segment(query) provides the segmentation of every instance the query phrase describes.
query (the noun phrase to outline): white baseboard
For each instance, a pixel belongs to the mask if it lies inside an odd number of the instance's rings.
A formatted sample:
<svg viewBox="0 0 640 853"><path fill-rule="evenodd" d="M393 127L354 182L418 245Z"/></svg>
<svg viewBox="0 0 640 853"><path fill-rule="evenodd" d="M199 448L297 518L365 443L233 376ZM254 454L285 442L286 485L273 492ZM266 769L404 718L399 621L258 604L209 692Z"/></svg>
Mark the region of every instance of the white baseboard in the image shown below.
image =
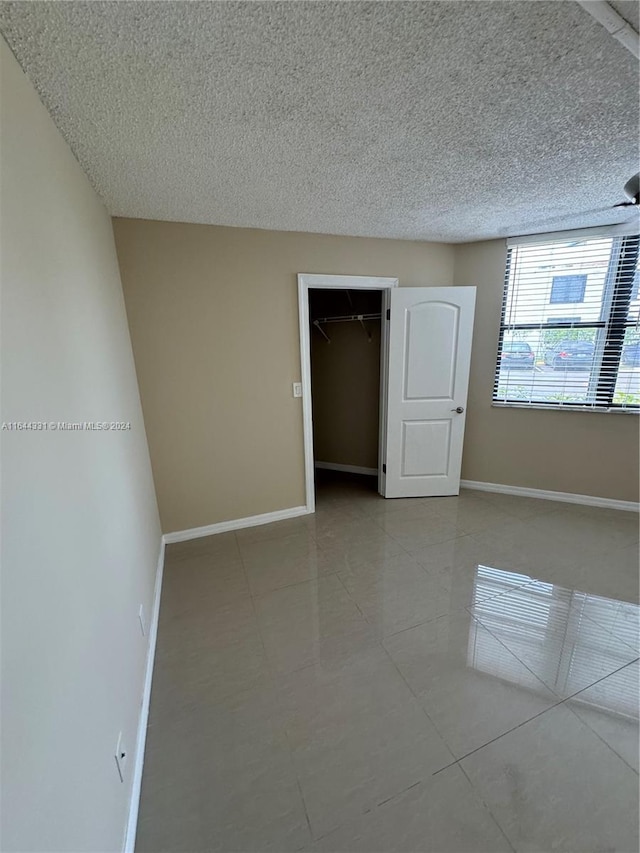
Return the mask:
<svg viewBox="0 0 640 853"><path fill-rule="evenodd" d="M210 525L165 534L163 538L166 544L185 541L231 531L270 523L296 517L307 514L309 510L305 505L238 519L231 520Z"/></svg>
<svg viewBox="0 0 640 853"><path fill-rule="evenodd" d="M378 468L373 468L326 462L315 462L314 464L315 468L338 471L343 472L377 476L378 474Z"/></svg>
<svg viewBox="0 0 640 853"><path fill-rule="evenodd" d="M469 489L525 497L550 500L582 505L636 512L640 512L640 503L571 493L552 491L475 481L461 480L461 487Z"/></svg>
<svg viewBox="0 0 640 853"><path fill-rule="evenodd" d="M165 544L163 537L157 566L154 593L153 607L149 624L147 658L142 701L137 734L129 813L123 853L134 853L142 779L152 681L157 635L164 563Z"/></svg>

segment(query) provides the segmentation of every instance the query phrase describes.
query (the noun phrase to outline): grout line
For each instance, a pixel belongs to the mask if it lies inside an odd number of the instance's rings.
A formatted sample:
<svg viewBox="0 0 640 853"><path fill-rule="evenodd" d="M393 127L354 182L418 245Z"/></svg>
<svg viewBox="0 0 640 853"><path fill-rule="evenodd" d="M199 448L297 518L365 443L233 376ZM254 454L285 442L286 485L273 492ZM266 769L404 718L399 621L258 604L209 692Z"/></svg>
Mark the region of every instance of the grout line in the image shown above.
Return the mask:
<svg viewBox="0 0 640 853"><path fill-rule="evenodd" d="M499 821L477 787L476 787L464 768L460 764L459 768L469 783L475 795L480 801L497 827L499 831L512 851L516 853L516 850Z"/></svg>
<svg viewBox="0 0 640 853"><path fill-rule="evenodd" d="M640 661L640 656L637 657L629 661L616 669L577 691L562 699L562 703L574 699L582 693L585 692L606 679L617 674L628 667Z"/></svg>
<svg viewBox="0 0 640 853"><path fill-rule="evenodd" d="M570 707L566 708L575 716L577 720L584 725L611 751L627 766L637 775L640 773L615 749L585 720L580 715L577 711ZM632 665L630 663L626 666Z"/></svg>
<svg viewBox="0 0 640 853"><path fill-rule="evenodd" d="M589 689L595 685L616 674L627 667L637 662L640 658L636 659L625 664L617 669L578 691L564 698L556 697L557 701L531 717L467 753L445 767L441 768L432 775L436 775L452 766L460 763L470 756L525 725L546 713L563 705L569 702L581 693ZM576 713L576 718L583 722ZM616 755L615 750L609 747Z"/></svg>
<svg viewBox="0 0 640 853"><path fill-rule="evenodd" d="M387 657L404 683L418 705L424 715L433 727L436 733L442 742L445 748L451 755L455 759L454 755L439 729L424 707L420 698L402 672L382 641L381 645Z"/></svg>
<svg viewBox="0 0 640 853"><path fill-rule="evenodd" d="M616 673L631 663L635 662L639 657L633 658L615 670L597 679L574 693L561 697L551 688L523 661L503 642L499 636L492 631L484 621L471 610L471 606L467 606L465 609L471 616L476 621L504 648L514 657L533 675L535 679L546 687L555 696L562 702L566 701L581 692L588 689L608 677ZM583 613L582 617L617 641L618 643L637 655L637 651L623 641L587 615ZM542 581L534 580L532 582L492 597L483 599L479 604L481 605L485 602L492 601L496 598L502 595L508 595L514 592L520 591L525 587L537 583L543 583Z"/></svg>
<svg viewBox="0 0 640 853"><path fill-rule="evenodd" d="M546 713L562 705L564 700L559 700L546 708L538 712L531 717L514 726L510 729L500 734L458 758L453 762L445 767L439 769L432 774L434 776L455 765L459 764L470 756L480 751L491 744L531 722Z"/></svg>
<svg viewBox="0 0 640 853"><path fill-rule="evenodd" d="M364 807L355 814L345 818L345 820L326 832L316 836L312 836L314 843L326 838L341 828L366 815L374 812L382 806L396 799L408 791L424 783L425 779L419 779L395 794L378 803L376 803L368 807Z"/></svg>
<svg viewBox="0 0 640 853"><path fill-rule="evenodd" d="M309 832L309 836L312 842L315 840L309 816L308 809L302 788L293 756L287 731L285 726L285 736L290 754L292 767L296 777L296 782L306 820Z"/></svg>
<svg viewBox="0 0 640 853"><path fill-rule="evenodd" d="M277 728L281 728L283 734L286 742L289 760L296 779L296 783L309 832L310 841L314 842L314 837L309 816L308 810L296 764L289 736L285 722L278 719L277 724ZM248 587L258 634L263 651L264 659L273 688L276 688L278 680L286 675L290 675L292 673L284 673L276 674L272 668L270 663L258 617L255 598L250 587L245 563L241 553L241 561ZM295 671L307 668L306 665ZM308 666L313 666L312 662ZM271 723L276 723L272 719Z"/></svg>
<svg viewBox="0 0 640 853"><path fill-rule="evenodd" d="M612 676L637 662L639 658L627 662L612 672L605 675L574 693L555 702L543 710L457 759L453 756L447 742L440 732L422 704L420 697L416 694L390 654L384 644L386 640L412 629L458 613L465 613L485 630L511 655L526 669L532 674L538 683L547 686L486 624L471 611L470 606L451 608L447 612L407 627L385 636L375 631L375 627L365 615L356 599L348 590L338 570L319 575L274 589L262 594L254 594L251 587L239 537L240 531L228 531L233 533L237 555L232 558L240 563L245 580L258 634L264 657L265 675L270 680L267 685L261 684L245 687L231 694L233 696L263 689L276 690L280 680L322 663L316 659L293 670L285 672L276 672L270 663L258 617L257 602L261 599L278 591L336 575L340 584L364 620L373 630L374 635L371 649L378 647L382 649L424 714L454 760L424 779L419 780L382 801L362 810L358 814L347 817L337 826L318 836L314 837L300 778L286 725L280 713L276 713L276 708L269 709L269 720L276 730L280 729L284 737L292 769L295 775L298 789L309 831L312 841L316 841L331 834L341 827L366 814L394 800L402 794L439 774L445 770L458 765L480 800L504 837L511 850L514 849L499 822L472 782L462 765L465 759L548 712L570 701L600 682ZM416 554L411 552L398 540L384 529L375 516L365 514L364 518L371 522L399 547L400 553L392 555L391 559L408 556L424 571L426 576L438 582L446 593L446 588L418 558ZM534 577L516 586L482 599L480 605L504 595L510 595L536 582ZM618 757L628 766L627 762L587 723L567 705L567 709L573 713L577 721L583 723L591 731ZM243 544L248 545L264 546L294 535L299 535L294 532L270 539L251 541ZM468 533L460 531L459 535L443 542L433 543L433 547L465 538L474 537L482 530ZM331 549L318 544L316 534L305 528L306 534L320 552ZM222 558L205 553L192 555L188 554L178 560L194 557L210 557L214 562ZM349 544L335 543L340 550L351 548ZM592 618L586 617L593 623L606 632L611 633ZM513 518L526 524L532 520ZM301 557L308 560L308 552ZM612 635L617 640L616 634Z"/></svg>
<svg viewBox="0 0 640 853"><path fill-rule="evenodd" d="M397 793L376 804L375 808L380 807L394 800L398 797L410 790L422 784L424 780L421 779L409 785Z"/></svg>
<svg viewBox="0 0 640 853"><path fill-rule="evenodd" d="M249 586L250 593L254 599L262 599L279 592L283 590L309 583L321 581L321 579L331 577L338 574L337 572L328 572L320 575L316 575L315 577L310 577L304 580L298 581L280 586L262 593L255 593L251 592L251 587Z"/></svg>

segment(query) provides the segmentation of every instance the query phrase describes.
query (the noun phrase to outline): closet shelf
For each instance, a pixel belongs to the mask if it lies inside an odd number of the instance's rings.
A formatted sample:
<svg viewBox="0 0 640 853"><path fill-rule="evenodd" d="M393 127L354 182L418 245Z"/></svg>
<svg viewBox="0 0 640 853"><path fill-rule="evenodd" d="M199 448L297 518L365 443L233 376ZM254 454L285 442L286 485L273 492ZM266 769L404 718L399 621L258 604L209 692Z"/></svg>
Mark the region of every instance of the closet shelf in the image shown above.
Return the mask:
<svg viewBox="0 0 640 853"><path fill-rule="evenodd" d="M339 316L320 318L313 320L312 323L329 344L331 340L321 327L322 324L337 322L360 322L367 336L368 341L372 342L372 337L365 325L365 321L376 320L381 320L382 313L366 313L362 314L358 314Z"/></svg>

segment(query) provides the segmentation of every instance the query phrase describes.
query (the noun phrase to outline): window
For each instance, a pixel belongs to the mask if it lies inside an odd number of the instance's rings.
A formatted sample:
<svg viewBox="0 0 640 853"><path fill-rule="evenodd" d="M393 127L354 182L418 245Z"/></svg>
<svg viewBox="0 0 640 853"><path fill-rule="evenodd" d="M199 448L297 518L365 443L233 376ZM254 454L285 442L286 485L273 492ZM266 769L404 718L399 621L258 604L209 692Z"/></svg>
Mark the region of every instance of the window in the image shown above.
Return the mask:
<svg viewBox="0 0 640 853"><path fill-rule="evenodd" d="M587 275L571 275L553 276L551 286L550 303L555 304L579 303L584 302L587 278Z"/></svg>
<svg viewBox="0 0 640 853"><path fill-rule="evenodd" d="M525 238L509 241L493 398L494 404L534 407L584 408L611 411L640 411L640 302L637 285L640 236L610 236L605 232L594 235L592 231L585 239L547 238L547 242L535 242L538 238ZM580 315L567 316L567 303L580 303Z"/></svg>

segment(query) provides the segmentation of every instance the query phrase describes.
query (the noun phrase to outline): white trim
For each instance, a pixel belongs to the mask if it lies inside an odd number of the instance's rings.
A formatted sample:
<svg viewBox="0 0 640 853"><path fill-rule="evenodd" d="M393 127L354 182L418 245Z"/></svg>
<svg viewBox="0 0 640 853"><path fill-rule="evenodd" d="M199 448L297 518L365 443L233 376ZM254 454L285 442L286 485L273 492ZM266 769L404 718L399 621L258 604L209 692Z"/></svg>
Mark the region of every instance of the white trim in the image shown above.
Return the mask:
<svg viewBox="0 0 640 853"><path fill-rule="evenodd" d="M384 497L386 492L387 429L388 389L390 321L386 321L381 328L380 355L379 426L378 457L378 493ZM390 317L391 301L391 289L387 289L382 292L382 317Z"/></svg>
<svg viewBox="0 0 640 853"><path fill-rule="evenodd" d="M168 544L190 540L226 532L270 523L300 516L308 513L309 509L305 506L298 506L263 514L221 522L205 526L164 534L164 542Z"/></svg>
<svg viewBox="0 0 640 853"><path fill-rule="evenodd" d="M311 513L315 511L314 465L313 450L313 432L310 353L309 306L308 289L362 289L387 291L398 286L398 278L298 273L298 287L299 326L303 421L305 484L307 511ZM384 321L381 325L381 359L386 352L385 339L388 334L388 325ZM385 399L381 398L381 407L385 405Z"/></svg>
<svg viewBox="0 0 640 853"><path fill-rule="evenodd" d="M612 407L582 405L576 404L571 406L563 404L527 403L507 401L502 401L492 400L491 406L498 408L514 408L538 410L560 411L571 412L581 412L579 413L592 412L602 414L612 414L635 415L640 414L640 408L634 408Z"/></svg>
<svg viewBox="0 0 640 853"><path fill-rule="evenodd" d="M507 237L506 244L508 248L531 244L570 240L617 236L625 236L638 234L638 219L634 216L630 221L611 225L561 231L556 231L545 233L539 233Z"/></svg>
<svg viewBox="0 0 640 853"><path fill-rule="evenodd" d="M377 476L378 472L378 468L365 467L326 462L321 462L315 461L315 468L338 471L343 472Z"/></svg>
<svg viewBox="0 0 640 853"><path fill-rule="evenodd" d="M165 544L163 537L157 565L152 612L149 625L147 658L143 693L137 733L136 746L128 819L124 845L124 853L134 853L138 818L147 729L157 634L164 564Z"/></svg>
<svg viewBox="0 0 640 853"><path fill-rule="evenodd" d="M337 275L298 273L298 283L304 284L308 290L310 288L317 289L385 289L398 286L398 278L365 276Z"/></svg>
<svg viewBox="0 0 640 853"><path fill-rule="evenodd" d="M556 501L582 505L636 512L640 512L640 503L587 495L544 490L531 488L466 480L461 480L461 487L474 490Z"/></svg>

